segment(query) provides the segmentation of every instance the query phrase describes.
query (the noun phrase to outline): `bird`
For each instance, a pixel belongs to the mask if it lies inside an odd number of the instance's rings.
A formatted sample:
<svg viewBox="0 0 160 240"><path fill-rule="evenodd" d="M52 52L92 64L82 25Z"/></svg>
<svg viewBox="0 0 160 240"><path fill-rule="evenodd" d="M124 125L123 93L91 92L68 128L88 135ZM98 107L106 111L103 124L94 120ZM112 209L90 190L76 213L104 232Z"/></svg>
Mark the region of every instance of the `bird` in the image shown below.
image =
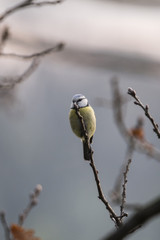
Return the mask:
<svg viewBox="0 0 160 240"><path fill-rule="evenodd" d="M83 148L83 155L85 160L90 160L91 158L91 150L90 145L92 142L93 136L95 132L96 128L96 119L95 114L93 109L89 104L89 103L87 99L84 95L80 94L75 94L72 99L69 115L69 119L71 128L74 134L82 140ZM80 118L77 113L77 108L82 118L84 123L85 129L84 128L80 119ZM85 131L83 130L86 130L87 135L87 139L85 136Z"/></svg>

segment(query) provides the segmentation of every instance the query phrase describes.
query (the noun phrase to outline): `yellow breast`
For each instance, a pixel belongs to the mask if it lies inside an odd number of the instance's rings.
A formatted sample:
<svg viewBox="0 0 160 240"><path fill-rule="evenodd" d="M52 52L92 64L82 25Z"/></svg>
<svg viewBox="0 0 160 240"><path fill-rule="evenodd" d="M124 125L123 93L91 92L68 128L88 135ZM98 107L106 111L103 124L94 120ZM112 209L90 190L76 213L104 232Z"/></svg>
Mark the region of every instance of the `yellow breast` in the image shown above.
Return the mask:
<svg viewBox="0 0 160 240"><path fill-rule="evenodd" d="M86 106L88 107L80 108L79 111L80 113L83 118L85 125L89 140L92 137L96 129L96 120L95 116L94 111L91 106ZM70 124L72 129L75 134L76 135L81 138L84 139L82 127L81 123L76 113L75 109L71 109L69 115Z"/></svg>

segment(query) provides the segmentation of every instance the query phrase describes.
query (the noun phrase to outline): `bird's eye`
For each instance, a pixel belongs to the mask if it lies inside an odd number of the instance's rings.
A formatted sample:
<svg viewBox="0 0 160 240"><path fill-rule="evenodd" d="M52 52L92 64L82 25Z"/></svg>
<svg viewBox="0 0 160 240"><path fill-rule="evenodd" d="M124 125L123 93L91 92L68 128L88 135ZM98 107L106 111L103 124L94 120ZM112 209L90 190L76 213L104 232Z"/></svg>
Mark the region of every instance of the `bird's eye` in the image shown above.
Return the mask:
<svg viewBox="0 0 160 240"><path fill-rule="evenodd" d="M77 102L79 102L83 99L78 99Z"/></svg>

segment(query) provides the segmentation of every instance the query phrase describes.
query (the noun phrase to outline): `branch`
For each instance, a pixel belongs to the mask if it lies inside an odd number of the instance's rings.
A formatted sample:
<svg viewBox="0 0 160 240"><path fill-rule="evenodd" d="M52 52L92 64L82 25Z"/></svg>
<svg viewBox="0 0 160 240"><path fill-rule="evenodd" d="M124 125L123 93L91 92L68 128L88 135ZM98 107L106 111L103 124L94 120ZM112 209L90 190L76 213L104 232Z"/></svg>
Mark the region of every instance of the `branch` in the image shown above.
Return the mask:
<svg viewBox="0 0 160 240"><path fill-rule="evenodd" d="M9 57L13 57L20 58L26 60L32 60L30 65L29 66L22 74L17 77L7 78L6 77L1 80L0 83L0 89L10 89L14 88L17 83L20 83L30 76L36 69L40 63L40 58L41 58L47 55L53 53L51 52L59 51L63 49L64 45L63 43L60 43L55 46L51 48L49 48L40 52L34 53L35 54L26 55L22 55L11 53L0 53L0 56Z"/></svg>
<svg viewBox="0 0 160 240"><path fill-rule="evenodd" d="M120 213L121 219L125 216L129 216L124 212L124 208L126 201L126 185L128 181L127 179L127 175L129 171L129 167L131 163L131 159L129 159L127 164L126 167L124 174L123 172L123 177L122 192L122 199L120 209Z"/></svg>
<svg viewBox="0 0 160 240"><path fill-rule="evenodd" d="M129 143L128 141L128 143L125 159L120 168L119 173L115 181L114 187L113 188L110 192L110 197L113 203L115 203L117 205L121 204L121 190L123 179L123 175L126 168L126 166L128 163L128 159L132 159L133 154L134 150L134 145L132 140L131 138ZM127 205L128 207L128 204Z"/></svg>
<svg viewBox="0 0 160 240"><path fill-rule="evenodd" d="M132 96L136 101L133 103L139 106L143 109L146 116L151 122L153 126L153 130L157 135L158 138L160 138L160 131L158 125L159 124L156 124L153 118L150 114L149 111L149 107L148 105L144 106L142 102L141 102L139 98L136 94L136 91L131 88L128 88L128 94Z"/></svg>
<svg viewBox="0 0 160 240"><path fill-rule="evenodd" d="M0 218L2 225L4 229L5 237L6 240L11 240L10 233L10 229L7 223L5 216L5 212L0 212Z"/></svg>
<svg viewBox="0 0 160 240"><path fill-rule="evenodd" d="M104 195L101 187L100 182L98 175L98 170L96 168L93 157L93 151L91 147L92 146L89 146L91 151L90 161L90 165L92 169L95 179L98 192L98 197L104 204L110 215L110 217L115 224L117 228L120 227L121 223L121 221L112 208L109 203L106 199ZM86 141L89 142L88 139L87 131L86 130L83 118L80 113L77 104L74 104L76 112L77 115L81 123L82 127L83 134L85 138Z"/></svg>
<svg viewBox="0 0 160 240"><path fill-rule="evenodd" d="M125 126L123 115L122 112L123 114L122 107L124 103L123 98L123 97L120 93L118 83L117 77L116 79L115 77L111 79L111 83L112 97L113 97L112 102L112 106L114 117L114 119L118 128L119 129L121 134L126 137L127 135L128 137L128 131Z"/></svg>
<svg viewBox="0 0 160 240"><path fill-rule="evenodd" d="M123 186L124 182L128 179L124 180L124 172L126 175L126 169L129 171L128 167L128 163L130 166L130 158L132 162L132 158L134 150L134 145L133 141L132 141L128 143L125 160L120 169L113 188L110 192L110 194L109 192L110 198L113 204L117 206L122 205L122 200L123 190ZM132 211L138 211L142 209L143 207L143 205L138 203L129 203L125 201L125 209ZM126 214L123 214L121 213L122 218L126 216ZM130 140L132 140L131 138ZM127 173L128 175L128 171ZM121 193L122 191L122 195ZM126 178L127 176L125 177Z"/></svg>
<svg viewBox="0 0 160 240"><path fill-rule="evenodd" d="M24 55L13 53L0 53L0 56L7 57L11 57L25 59L31 59L36 57L39 58L52 53L58 51L62 50L64 48L64 44L62 43L60 43L55 46L44 50L40 52L35 53L28 55Z"/></svg>
<svg viewBox="0 0 160 240"><path fill-rule="evenodd" d="M154 147L146 141L141 141L132 136L126 127L124 121L122 112L123 100L123 96L121 96L118 84L118 82L116 78L113 78L111 82L111 87L113 98L112 102L112 106L114 117L114 119L118 128L120 132L127 144L129 143L127 142L132 142L134 147L134 150L138 151L150 157L151 157L159 162L160 162L160 151Z"/></svg>
<svg viewBox="0 0 160 240"><path fill-rule="evenodd" d="M8 39L9 39L10 35L9 27L5 26L4 26L1 31L0 36L0 54L4 46Z"/></svg>
<svg viewBox="0 0 160 240"><path fill-rule="evenodd" d="M115 232L115 231L108 236L105 237L101 240L121 240L123 239L132 232L136 229L143 225L153 217L154 217L159 214L160 214L160 197L157 198L157 199L152 202L148 204L141 210L135 214L122 226Z"/></svg>
<svg viewBox="0 0 160 240"><path fill-rule="evenodd" d="M7 17L17 11L24 8L29 7L38 7L46 5L54 5L62 2L64 0L52 1L45 1L35 2L35 0L24 0L24 1L10 8L0 15L0 21L2 21Z"/></svg>
<svg viewBox="0 0 160 240"><path fill-rule="evenodd" d="M91 156L91 160L90 165L94 174L95 179L96 183L99 196L98 197L104 204L110 215L111 220L115 223L115 225L117 228L121 226L121 221L120 219L116 214L112 208L107 200L104 195L101 187L100 182L98 175L98 172L96 168L94 163L93 156Z"/></svg>
<svg viewBox="0 0 160 240"><path fill-rule="evenodd" d="M40 62L39 59L35 58L36 59L33 59L30 65L27 69L28 70L25 70L23 74L18 77L17 78L14 85L13 84L13 88L15 84L20 83L30 76L37 68Z"/></svg>
<svg viewBox="0 0 160 240"><path fill-rule="evenodd" d="M22 226L25 220L30 212L34 206L36 206L38 202L38 198L42 190L42 187L39 183L35 188L33 193L31 194L30 195L30 200L28 206L23 210L22 214L20 214L18 221L18 225L12 224L10 228L8 225L5 217L5 213L4 212L0 212L0 218L2 225L4 229L5 235L5 239L8 240L13 240L12 236L11 238L11 233L13 229L14 228L14 230L24 230L18 226ZM33 233L33 231L26 231L26 234L24 238L23 235L20 234L16 239L33 239L37 240L40 238L32 237ZM30 233L30 235L27 234L28 233ZM15 227L16 225L16 229L14 227Z"/></svg>
<svg viewBox="0 0 160 240"><path fill-rule="evenodd" d="M19 215L19 218L18 223L21 227L22 226L25 220L30 212L34 206L36 206L38 202L38 198L42 190L42 186L38 184L34 190L34 191L30 196L30 201L28 205L23 211L23 213Z"/></svg>
<svg viewBox="0 0 160 240"><path fill-rule="evenodd" d="M39 62L37 58L34 58L29 66L20 76L11 78L10 76L10 78L6 78L6 77L1 80L0 87L0 91L1 89L4 90L9 90L15 87L16 84L20 83L30 76L35 70L38 66L40 62Z"/></svg>

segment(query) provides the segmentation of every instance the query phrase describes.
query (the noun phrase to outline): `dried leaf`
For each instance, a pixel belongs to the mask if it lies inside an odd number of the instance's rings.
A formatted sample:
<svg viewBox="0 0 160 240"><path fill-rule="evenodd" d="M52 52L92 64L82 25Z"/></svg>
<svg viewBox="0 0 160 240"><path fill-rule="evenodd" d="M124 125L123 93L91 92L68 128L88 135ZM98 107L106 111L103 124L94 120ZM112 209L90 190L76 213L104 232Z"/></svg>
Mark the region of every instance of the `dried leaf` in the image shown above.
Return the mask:
<svg viewBox="0 0 160 240"><path fill-rule="evenodd" d="M22 227L16 224L12 224L11 227L11 232L15 240L42 240L39 238L34 236L34 230L30 229L25 229Z"/></svg>
<svg viewBox="0 0 160 240"><path fill-rule="evenodd" d="M129 134L134 137L140 140L141 141L145 140L144 139L144 133L143 129L138 128L140 129L138 129L134 128L130 130Z"/></svg>

